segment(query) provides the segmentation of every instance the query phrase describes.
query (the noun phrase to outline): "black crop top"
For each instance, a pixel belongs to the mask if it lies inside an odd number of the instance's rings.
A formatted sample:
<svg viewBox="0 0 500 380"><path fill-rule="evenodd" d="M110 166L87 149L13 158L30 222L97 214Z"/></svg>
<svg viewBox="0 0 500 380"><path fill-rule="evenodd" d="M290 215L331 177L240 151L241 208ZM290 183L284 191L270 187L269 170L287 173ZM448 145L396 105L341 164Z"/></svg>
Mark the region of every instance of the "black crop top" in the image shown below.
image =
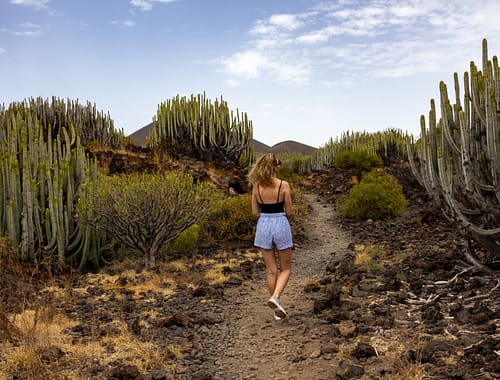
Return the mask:
<svg viewBox="0 0 500 380"><path fill-rule="evenodd" d="M279 201L280 192L282 183L282 179L279 184L277 199L276 203L268 204L270 203L264 203L264 202L260 193L259 187L257 187L258 193L261 203L258 203L261 212L264 213L279 213L284 212L284 200L280 202Z"/></svg>

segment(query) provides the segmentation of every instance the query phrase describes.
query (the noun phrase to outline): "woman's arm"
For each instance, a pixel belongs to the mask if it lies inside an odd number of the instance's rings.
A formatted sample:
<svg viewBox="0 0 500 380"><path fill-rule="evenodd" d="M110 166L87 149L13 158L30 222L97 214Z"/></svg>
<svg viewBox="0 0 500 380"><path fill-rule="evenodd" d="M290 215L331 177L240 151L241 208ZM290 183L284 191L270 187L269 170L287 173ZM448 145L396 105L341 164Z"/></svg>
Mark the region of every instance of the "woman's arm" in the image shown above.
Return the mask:
<svg viewBox="0 0 500 380"><path fill-rule="evenodd" d="M292 205L291 190L289 185L287 181L283 181L282 185L283 193L284 193L285 211L285 212L288 218L292 215L293 211Z"/></svg>
<svg viewBox="0 0 500 380"><path fill-rule="evenodd" d="M252 188L252 202L251 200L252 206L252 214L256 217L258 218L260 215L260 209L258 205L256 192L257 193L256 185L255 184Z"/></svg>

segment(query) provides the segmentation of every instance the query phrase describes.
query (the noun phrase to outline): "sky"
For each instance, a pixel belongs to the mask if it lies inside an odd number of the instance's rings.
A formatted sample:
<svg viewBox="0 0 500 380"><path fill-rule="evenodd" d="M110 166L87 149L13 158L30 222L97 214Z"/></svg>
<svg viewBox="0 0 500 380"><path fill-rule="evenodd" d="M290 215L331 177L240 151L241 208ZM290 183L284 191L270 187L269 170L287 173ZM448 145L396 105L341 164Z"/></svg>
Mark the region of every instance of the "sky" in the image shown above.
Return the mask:
<svg viewBox="0 0 500 380"><path fill-rule="evenodd" d="M294 140L318 148L348 132L380 132L394 128L418 137L420 133L420 115L428 115L431 99L439 100L439 82L444 81L453 95L453 74L457 72L463 84L463 75L472 61L481 66L483 38L487 38L489 57L500 53L500 0L160 0L0 0L0 106L34 97L68 99L94 103L98 109L110 114L115 126L128 135L152 122L159 104L178 95L187 97L202 93L212 100L223 98L231 110L247 113L253 125L254 138L270 146L285 140Z"/></svg>

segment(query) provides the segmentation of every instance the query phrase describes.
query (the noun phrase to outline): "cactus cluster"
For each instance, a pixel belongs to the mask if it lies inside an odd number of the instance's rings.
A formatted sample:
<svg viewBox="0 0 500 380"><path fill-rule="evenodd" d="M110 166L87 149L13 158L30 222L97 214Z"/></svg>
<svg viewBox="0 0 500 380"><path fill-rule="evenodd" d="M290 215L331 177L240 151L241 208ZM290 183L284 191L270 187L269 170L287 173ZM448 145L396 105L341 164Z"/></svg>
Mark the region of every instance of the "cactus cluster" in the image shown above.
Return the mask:
<svg viewBox="0 0 500 380"><path fill-rule="evenodd" d="M346 132L342 133L341 137L334 140L331 138L328 143L318 149L314 154L311 161L311 170L320 170L334 166L334 159L337 154L341 152L355 152L362 151L369 154L378 155L386 164L395 161L403 160L407 158L406 148L411 139L411 135L400 130L392 129L375 133L363 132Z"/></svg>
<svg viewBox="0 0 500 380"><path fill-rule="evenodd" d="M458 218L463 224L473 240L489 253L486 263L499 255L500 249L500 70L496 56L492 60L488 60L487 42L484 38L482 53L482 70L478 69L474 62L470 62L470 72L464 72L464 82L463 105L461 101L458 73L454 73L454 105L449 98L446 84L442 80L439 85L440 93L441 117L437 121L435 101L431 99L428 123L426 127L425 117L421 115L421 136L419 142L409 146L410 163L417 179L424 186L436 205L441 206L449 216ZM414 162L413 157L414 153L418 158L418 162Z"/></svg>
<svg viewBox="0 0 500 380"><path fill-rule="evenodd" d="M64 100L53 96L50 100L38 97L26 99L21 102L11 104L11 106L23 112L29 111L30 116L33 122L38 122L46 132L50 127L52 134L52 138L56 138L62 127L68 128L69 125L74 125L77 133L83 146L87 146L88 142L97 142L101 145L116 148L123 146L125 137L123 130L115 130L114 123L109 114L97 110L96 105L88 102L84 106L77 101L68 99Z"/></svg>
<svg viewBox="0 0 500 380"><path fill-rule="evenodd" d="M252 138L253 134L252 123L248 118L246 113L234 112L229 109L227 102L223 98L217 99L212 103L205 95L198 94L197 96L193 95L189 98L177 96L160 104L153 122L154 126L150 133L149 140L151 145L156 146L164 145L178 151L192 155L197 158L210 161L214 160L233 164L241 168L247 167L253 159Z"/></svg>
<svg viewBox="0 0 500 380"><path fill-rule="evenodd" d="M86 262L92 250L92 244L97 245L96 234L88 227L75 221L75 205L79 186L93 176L97 176L97 163L88 158L81 143L81 138L77 131L78 127L71 124L63 124L72 118L79 119L85 115L51 115L59 120L56 124L57 133L51 127L52 121L48 122L47 108L39 107L41 103L34 102L13 103L7 108L0 106L0 234L9 238L14 245L18 246L23 259L31 261L37 261L43 258L55 259L62 266L72 254L82 263ZM48 109L56 110L53 103ZM41 121L49 123L45 126ZM60 111L68 112L67 108Z"/></svg>

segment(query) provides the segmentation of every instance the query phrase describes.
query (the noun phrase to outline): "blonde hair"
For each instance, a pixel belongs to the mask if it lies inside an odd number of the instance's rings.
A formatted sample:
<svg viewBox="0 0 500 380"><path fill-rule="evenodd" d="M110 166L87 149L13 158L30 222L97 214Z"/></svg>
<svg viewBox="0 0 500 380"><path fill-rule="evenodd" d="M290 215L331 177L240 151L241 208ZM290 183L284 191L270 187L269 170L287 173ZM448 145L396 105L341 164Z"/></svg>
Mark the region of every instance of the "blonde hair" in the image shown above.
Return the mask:
<svg viewBox="0 0 500 380"><path fill-rule="evenodd" d="M255 184L260 184L266 186L270 186L273 184L273 180L275 173L275 169L278 164L278 161L275 155L271 153L269 153L260 157L255 163L251 169L248 176L249 181L251 186Z"/></svg>

